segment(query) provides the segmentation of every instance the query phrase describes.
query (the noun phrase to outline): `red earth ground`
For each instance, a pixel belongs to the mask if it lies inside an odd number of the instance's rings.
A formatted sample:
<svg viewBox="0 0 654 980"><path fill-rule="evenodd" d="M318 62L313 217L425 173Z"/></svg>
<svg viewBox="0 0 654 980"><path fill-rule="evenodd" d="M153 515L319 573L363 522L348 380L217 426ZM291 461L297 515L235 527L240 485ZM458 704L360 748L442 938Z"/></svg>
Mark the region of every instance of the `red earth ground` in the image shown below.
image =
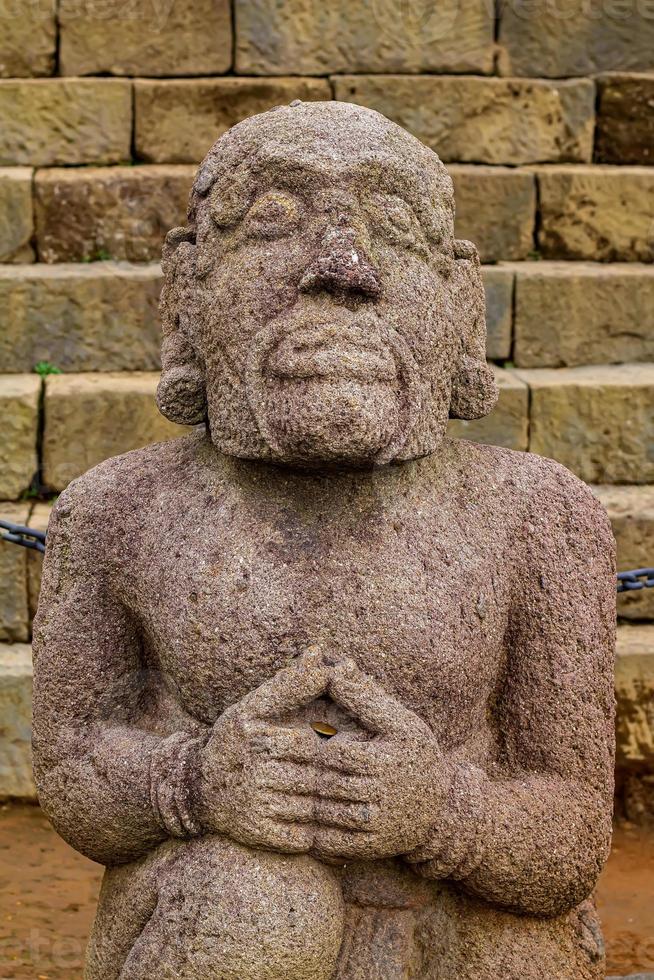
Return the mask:
<svg viewBox="0 0 654 980"><path fill-rule="evenodd" d="M23 805L4 805L0 809L0 977L11 980L81 980L84 946L91 924L100 881L101 868L75 853L55 833L38 807ZM607 948L607 973L621 975L641 971L654 971L654 829L643 830L628 824L618 824L615 830L613 851L598 890L598 903L602 917Z"/></svg>

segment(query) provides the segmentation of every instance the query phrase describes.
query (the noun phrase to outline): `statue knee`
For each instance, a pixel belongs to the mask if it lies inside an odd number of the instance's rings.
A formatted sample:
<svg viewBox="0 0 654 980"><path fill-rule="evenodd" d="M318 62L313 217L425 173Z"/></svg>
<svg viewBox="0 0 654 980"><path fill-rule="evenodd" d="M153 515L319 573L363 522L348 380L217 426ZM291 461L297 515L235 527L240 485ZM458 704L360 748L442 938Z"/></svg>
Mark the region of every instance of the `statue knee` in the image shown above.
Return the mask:
<svg viewBox="0 0 654 980"><path fill-rule="evenodd" d="M167 864L161 878L156 910L135 944L120 974L121 980L149 980L153 975L166 980L204 980L208 975L220 980L328 980L332 977L342 941L344 922L344 905L338 881L328 868L311 858L251 850L218 837L205 837L180 846L180 860Z"/></svg>

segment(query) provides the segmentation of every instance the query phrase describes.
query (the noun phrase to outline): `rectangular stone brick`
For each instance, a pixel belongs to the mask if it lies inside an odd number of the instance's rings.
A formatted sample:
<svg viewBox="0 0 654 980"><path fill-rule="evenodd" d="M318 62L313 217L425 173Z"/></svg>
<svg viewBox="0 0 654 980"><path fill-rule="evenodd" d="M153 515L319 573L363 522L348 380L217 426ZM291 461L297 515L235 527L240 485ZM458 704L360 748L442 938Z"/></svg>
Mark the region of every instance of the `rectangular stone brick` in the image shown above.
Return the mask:
<svg viewBox="0 0 654 980"><path fill-rule="evenodd" d="M569 0L563 3L558 0L513 0L500 4L499 42L500 48L499 67L504 75L559 77L584 75L615 70L648 70L651 66L654 47L654 18L651 4L644 0Z"/></svg>
<svg viewBox="0 0 654 980"><path fill-rule="evenodd" d="M527 259L534 248L534 236L536 216L536 187L533 173L506 167L451 165L447 168L454 182L456 206L455 235L459 238L473 241L477 246L482 262Z"/></svg>
<svg viewBox="0 0 654 980"><path fill-rule="evenodd" d="M580 367L556 370L544 369L516 372L529 385L531 397L529 448L532 452L555 459L589 483L654 483L654 364L626 364L622 365Z"/></svg>
<svg viewBox="0 0 654 980"><path fill-rule="evenodd" d="M654 625L625 625L618 627L617 640L616 677L617 716L616 737L616 760L618 767L624 767L654 770Z"/></svg>
<svg viewBox="0 0 654 980"><path fill-rule="evenodd" d="M29 167L0 168L0 262L31 262L35 257L30 241L33 233L32 180L33 172Z"/></svg>
<svg viewBox="0 0 654 980"><path fill-rule="evenodd" d="M43 558L41 553L35 550L27 550L27 586L30 623L32 623L37 610L39 594L40 593ZM53 504L49 502L39 502L33 508L29 517L29 526L34 529L46 532Z"/></svg>
<svg viewBox="0 0 654 980"><path fill-rule="evenodd" d="M0 376L0 418L2 422L0 444L0 499L9 500L17 499L30 485L37 468L37 445L39 406L41 383L37 375L8 374Z"/></svg>
<svg viewBox="0 0 654 980"><path fill-rule="evenodd" d="M0 266L0 363L7 372L28 372L40 361L46 361L64 371L152 370L159 366L160 328L158 314L158 300L161 282L160 265L131 265L124 263L98 262L87 264Z"/></svg>
<svg viewBox="0 0 654 980"><path fill-rule="evenodd" d="M467 76L345 75L332 77L336 98L368 106L377 110L407 129L437 152L443 161L513 165L543 162L590 162L594 127L594 84L588 79L561 81L491 78Z"/></svg>
<svg viewBox="0 0 654 980"><path fill-rule="evenodd" d="M60 48L61 75L84 75L108 73L116 75L143 75L152 76L220 74L230 70L232 61L232 34L230 0L171 0L165 3L153 3L149 0L106 0L101 4L88 0L59 0Z"/></svg>
<svg viewBox="0 0 654 980"><path fill-rule="evenodd" d="M458 72L491 73L493 68L494 12L484 0L469 0L464 4L451 0L442 0L437 4L416 5L376 0L371 3L351 3L346 0L332 0L328 4L317 0L243 0L235 0L236 40L236 68L238 73L259 75L294 74L320 75L335 72Z"/></svg>
<svg viewBox="0 0 654 980"><path fill-rule="evenodd" d="M654 164L654 72L626 74L622 73L608 74L597 79L598 91L598 100L595 157L600 162L619 164Z"/></svg>
<svg viewBox="0 0 654 980"><path fill-rule="evenodd" d="M526 384L513 372L497 367L493 367L500 393L498 403L491 415L483 419L473 421L453 420L449 423L448 434L452 437L519 450L526 450L528 443L528 390Z"/></svg>
<svg viewBox="0 0 654 980"><path fill-rule="evenodd" d="M160 259L162 242L168 229L186 222L186 209L195 167L182 165L90 168L56 168L38 171L35 180L35 208L37 247L40 261L48 263L90 261L98 258L145 262Z"/></svg>
<svg viewBox="0 0 654 980"><path fill-rule="evenodd" d="M22 77L50 75L55 71L56 30L55 23L56 0L4 0L0 6L0 77Z"/></svg>
<svg viewBox="0 0 654 980"><path fill-rule="evenodd" d="M654 360L654 266L632 263L603 265L598 263L532 262L512 265L516 275L514 338L514 361L520 367L560 366Z"/></svg>
<svg viewBox="0 0 654 980"><path fill-rule="evenodd" d="M50 375L45 382L45 413L43 447L43 481L52 490L62 490L75 478L105 459L151 443L182 435L189 429L169 423L158 411L154 400L159 373L129 373Z"/></svg>
<svg viewBox="0 0 654 980"><path fill-rule="evenodd" d="M484 266L482 270L486 302L487 350L487 357L491 360L507 360L511 357L512 337L513 295L515 274L512 269L496 266Z"/></svg>
<svg viewBox="0 0 654 980"><path fill-rule="evenodd" d="M654 260L654 169L646 167L614 167L593 165L538 168L538 176L541 225L538 238L540 249L545 257L584 260L650 262Z"/></svg>
<svg viewBox="0 0 654 980"><path fill-rule="evenodd" d="M132 84L129 80L100 78L95 79L58 78L56 79L0 80L0 166L27 165L43 166L118 162L130 159L132 110L131 97Z"/></svg>
<svg viewBox="0 0 654 980"><path fill-rule="evenodd" d="M652 566L654 562L654 486L616 486L602 485L591 488L608 512L617 544L617 566L619 571ZM642 589L638 591L625 592L618 595L618 616L630 619L654 619L654 589Z"/></svg>
<svg viewBox="0 0 654 980"><path fill-rule="evenodd" d="M226 78L152 80L139 79L135 81L135 142L138 157L152 163L186 163L199 164L214 141L233 125L248 116L297 99L305 101L327 100L331 99L331 90L327 80L304 78Z"/></svg>
<svg viewBox="0 0 654 980"><path fill-rule="evenodd" d="M0 536L0 641L20 642L29 639L29 618L27 576L27 549L4 542ZM30 507L28 503L14 503L0 502L0 520L26 525L28 521ZM0 530L0 535L6 533Z"/></svg>
<svg viewBox="0 0 654 980"><path fill-rule="evenodd" d="M36 794L32 775L31 756L32 659L30 644L1 644L0 649L0 798L36 799Z"/></svg>

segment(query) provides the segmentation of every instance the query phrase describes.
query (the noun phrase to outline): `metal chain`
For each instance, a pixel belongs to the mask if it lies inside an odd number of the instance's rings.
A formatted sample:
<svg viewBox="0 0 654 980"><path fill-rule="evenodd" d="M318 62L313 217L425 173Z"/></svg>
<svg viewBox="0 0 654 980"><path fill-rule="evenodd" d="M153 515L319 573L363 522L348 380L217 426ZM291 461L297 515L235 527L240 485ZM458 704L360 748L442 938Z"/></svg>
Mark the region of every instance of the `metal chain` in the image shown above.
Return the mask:
<svg viewBox="0 0 654 980"><path fill-rule="evenodd" d="M10 522L0 520L0 528L6 533L0 534L0 539L43 553L45 552L46 533L41 531ZM647 588L654 588L654 568L640 568L617 573L617 592L637 591Z"/></svg>
<svg viewBox="0 0 654 980"><path fill-rule="evenodd" d="M46 534L44 532L21 525L6 521L0 520L0 528L7 533L0 534L0 539L43 553L45 549Z"/></svg>

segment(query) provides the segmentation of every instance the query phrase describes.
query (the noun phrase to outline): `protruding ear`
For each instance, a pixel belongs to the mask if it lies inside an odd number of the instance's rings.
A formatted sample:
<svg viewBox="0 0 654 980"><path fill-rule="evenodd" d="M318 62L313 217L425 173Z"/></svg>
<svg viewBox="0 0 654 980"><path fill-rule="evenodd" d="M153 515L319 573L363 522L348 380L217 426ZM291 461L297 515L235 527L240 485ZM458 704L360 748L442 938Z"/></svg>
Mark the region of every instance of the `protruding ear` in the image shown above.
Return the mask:
<svg viewBox="0 0 654 980"><path fill-rule="evenodd" d="M162 371L157 390L157 404L160 412L171 421L179 424L194 425L202 423L207 417L206 387L204 370L190 337L190 323L182 324L182 316L187 322L192 315L192 300L190 287L195 279L195 243L193 230L189 228L174 228L166 237L162 255L164 280L160 301L160 309L163 336L162 343Z"/></svg>
<svg viewBox="0 0 654 980"><path fill-rule="evenodd" d="M459 283L459 303L462 313L461 345L456 369L452 381L449 417L467 420L479 419L489 414L495 406L499 393L492 369L486 364L486 343L485 294L481 275L479 257L475 244L457 240L454 244L454 252Z"/></svg>

